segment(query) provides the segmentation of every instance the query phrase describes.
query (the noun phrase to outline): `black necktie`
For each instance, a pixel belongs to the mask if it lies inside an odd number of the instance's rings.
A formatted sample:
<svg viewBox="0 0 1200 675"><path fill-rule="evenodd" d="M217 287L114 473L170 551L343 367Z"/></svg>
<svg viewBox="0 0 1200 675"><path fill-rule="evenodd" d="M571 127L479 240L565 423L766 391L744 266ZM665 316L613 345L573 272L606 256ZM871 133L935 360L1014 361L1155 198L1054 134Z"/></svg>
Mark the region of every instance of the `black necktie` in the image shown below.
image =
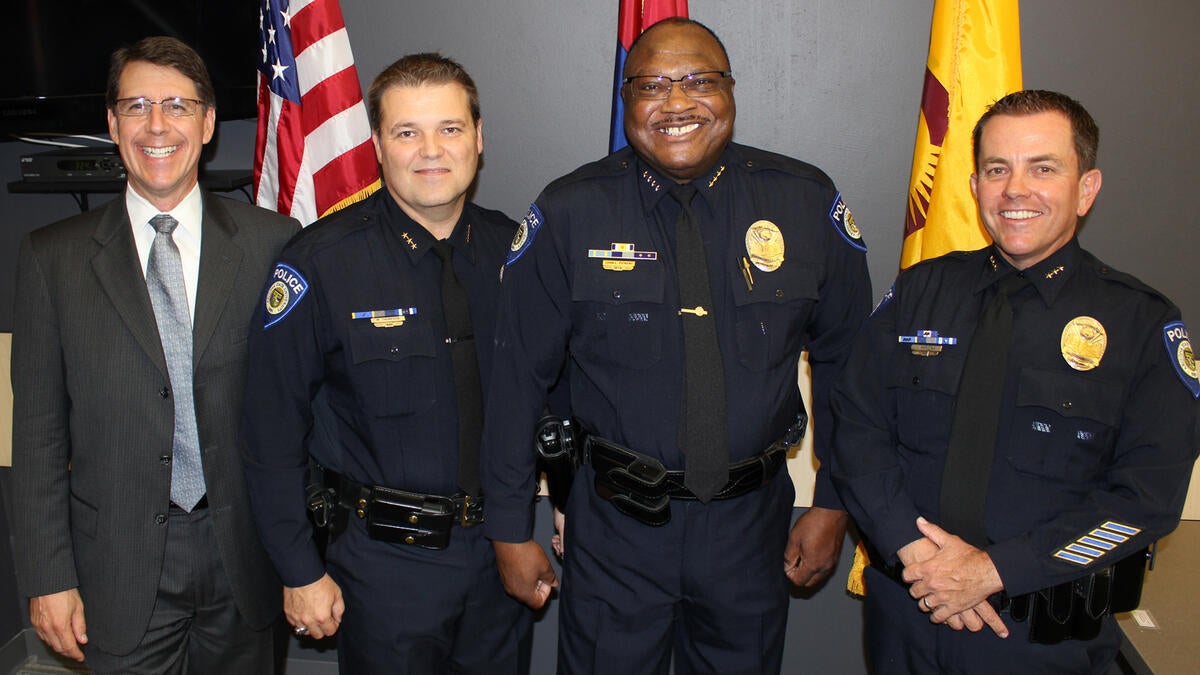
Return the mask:
<svg viewBox="0 0 1200 675"><path fill-rule="evenodd" d="M685 372L680 436L680 444L686 456L685 486L703 502L708 502L728 482L728 461L724 373L712 305L705 249L699 226L691 207L697 189L689 184L676 184L671 187L670 194L682 207L676 223L676 267L680 299L680 315L683 327Z"/></svg>
<svg viewBox="0 0 1200 675"><path fill-rule="evenodd" d="M987 546L984 519L989 476L993 459L1009 348L1013 326L1013 311L1008 298L1030 283L1026 277L1013 274L996 283L996 294L984 311L971 339L959 387L940 493L940 518L945 529L977 547Z"/></svg>
<svg viewBox="0 0 1200 675"><path fill-rule="evenodd" d="M440 240L433 245L433 250L443 263L440 283L448 346L451 354L455 385L458 423L458 485L467 495L476 496L480 495L479 450L481 436L482 396L476 349L470 318L468 293L456 276L453 265L453 247L448 241Z"/></svg>

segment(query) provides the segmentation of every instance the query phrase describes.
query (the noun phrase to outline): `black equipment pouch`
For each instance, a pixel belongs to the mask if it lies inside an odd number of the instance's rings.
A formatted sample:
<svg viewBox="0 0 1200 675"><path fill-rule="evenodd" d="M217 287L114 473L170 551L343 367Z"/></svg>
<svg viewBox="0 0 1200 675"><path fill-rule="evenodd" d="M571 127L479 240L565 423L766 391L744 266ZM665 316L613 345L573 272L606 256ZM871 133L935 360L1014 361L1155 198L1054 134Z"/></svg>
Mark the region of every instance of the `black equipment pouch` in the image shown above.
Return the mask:
<svg viewBox="0 0 1200 675"><path fill-rule="evenodd" d="M1099 570L1081 578L1011 599L1009 607L1010 616L1017 621L1029 621L1029 642L1041 644L1055 644L1068 639L1089 640L1099 634L1104 616L1136 609L1139 603L1149 551L1143 549L1107 568Z"/></svg>
<svg viewBox="0 0 1200 675"><path fill-rule="evenodd" d="M547 414L535 426L535 443L540 465L546 476L550 500L554 507L564 513L578 466L579 458L576 436L576 427L571 419Z"/></svg>
<svg viewBox="0 0 1200 675"><path fill-rule="evenodd" d="M586 445L603 447L603 452L590 452L590 461L595 471L595 488L597 495L607 500L622 513L648 525L660 526L670 521L670 500L665 482L668 470L657 460L594 436L587 439Z"/></svg>
<svg viewBox="0 0 1200 675"><path fill-rule="evenodd" d="M371 538L383 541L419 546L426 549L439 550L444 549L449 545L451 528L455 521L455 508L452 500L375 485L371 487L366 512L366 526L368 534Z"/></svg>
<svg viewBox="0 0 1200 675"><path fill-rule="evenodd" d="M335 518L337 503L334 491L319 484L309 484L306 489L306 504L313 526L319 529L327 529L333 526Z"/></svg>

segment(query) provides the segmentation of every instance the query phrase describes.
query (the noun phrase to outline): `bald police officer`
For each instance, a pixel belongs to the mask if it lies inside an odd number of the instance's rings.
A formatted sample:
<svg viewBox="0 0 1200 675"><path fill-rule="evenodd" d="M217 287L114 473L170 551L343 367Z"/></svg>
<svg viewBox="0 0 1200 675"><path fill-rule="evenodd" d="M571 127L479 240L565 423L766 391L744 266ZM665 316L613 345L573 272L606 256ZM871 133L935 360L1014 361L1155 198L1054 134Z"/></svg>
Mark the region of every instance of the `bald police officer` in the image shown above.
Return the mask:
<svg viewBox="0 0 1200 675"><path fill-rule="evenodd" d="M557 581L540 545L530 541L534 467L530 436L550 388L563 373L584 456L570 496L560 615L560 672L666 673L673 653L675 672L767 673L779 671L788 604L788 580L807 587L819 583L835 565L848 520L824 472L817 479L815 506L790 525L794 487L782 465L787 448L803 430L804 411L797 385L797 362L806 348L813 364L818 453L824 454L831 425L825 394L870 303L864 244L842 197L826 174L809 164L731 142L735 115L734 82L725 48L709 29L691 20L665 20L643 33L629 52L622 91L628 147L554 182L537 198L512 245L504 275L495 369L487 410L484 486L489 506L487 527L508 592L537 607Z"/></svg>

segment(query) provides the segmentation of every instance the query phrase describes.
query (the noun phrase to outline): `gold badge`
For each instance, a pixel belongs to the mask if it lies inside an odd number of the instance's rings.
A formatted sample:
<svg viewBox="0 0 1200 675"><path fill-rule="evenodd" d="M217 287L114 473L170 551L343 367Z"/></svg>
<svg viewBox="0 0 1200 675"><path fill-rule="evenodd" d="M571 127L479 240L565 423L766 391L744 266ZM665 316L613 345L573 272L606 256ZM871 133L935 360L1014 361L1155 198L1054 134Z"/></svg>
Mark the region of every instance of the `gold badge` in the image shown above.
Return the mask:
<svg viewBox="0 0 1200 675"><path fill-rule="evenodd" d="M752 263L760 270L764 272L772 272L778 269L784 261L785 246L784 239L780 230L774 223L766 220L758 220L750 225L745 236L746 249Z"/></svg>
<svg viewBox="0 0 1200 675"><path fill-rule="evenodd" d="M1062 355L1067 364L1076 370L1087 371L1099 366L1107 345L1107 335L1103 326L1094 318L1087 316L1079 316L1068 322L1062 331L1060 345Z"/></svg>
<svg viewBox="0 0 1200 675"><path fill-rule="evenodd" d="M268 290L266 301L266 311L272 315L276 315L283 311L287 306L289 298L289 292L286 284L282 281L275 281Z"/></svg>

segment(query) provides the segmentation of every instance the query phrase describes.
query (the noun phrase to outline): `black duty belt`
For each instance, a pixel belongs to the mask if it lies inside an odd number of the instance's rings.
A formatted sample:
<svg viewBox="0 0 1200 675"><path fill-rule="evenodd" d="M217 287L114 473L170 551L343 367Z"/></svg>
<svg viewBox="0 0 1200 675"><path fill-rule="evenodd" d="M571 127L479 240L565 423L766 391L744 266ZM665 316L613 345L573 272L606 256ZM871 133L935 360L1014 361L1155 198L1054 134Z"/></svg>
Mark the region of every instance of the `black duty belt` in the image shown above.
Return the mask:
<svg viewBox="0 0 1200 675"><path fill-rule="evenodd" d="M583 463L591 464L596 474L595 489L598 495L607 500L623 513L649 525L663 525L670 520L670 499L694 500L698 497L684 486L684 471L668 470L657 460L600 437L588 435L583 444ZM729 480L712 499L719 500L736 498L758 489L770 481L784 464L791 444L782 439L757 456L731 464L729 468Z"/></svg>
<svg viewBox="0 0 1200 675"><path fill-rule="evenodd" d="M468 527L482 523L484 519L484 503L482 498L463 494L446 496L417 493L379 485L365 485L325 468L324 479L326 490L333 490L333 502L365 521L368 535L374 539L438 550L447 548L450 538L450 531L453 526Z"/></svg>

